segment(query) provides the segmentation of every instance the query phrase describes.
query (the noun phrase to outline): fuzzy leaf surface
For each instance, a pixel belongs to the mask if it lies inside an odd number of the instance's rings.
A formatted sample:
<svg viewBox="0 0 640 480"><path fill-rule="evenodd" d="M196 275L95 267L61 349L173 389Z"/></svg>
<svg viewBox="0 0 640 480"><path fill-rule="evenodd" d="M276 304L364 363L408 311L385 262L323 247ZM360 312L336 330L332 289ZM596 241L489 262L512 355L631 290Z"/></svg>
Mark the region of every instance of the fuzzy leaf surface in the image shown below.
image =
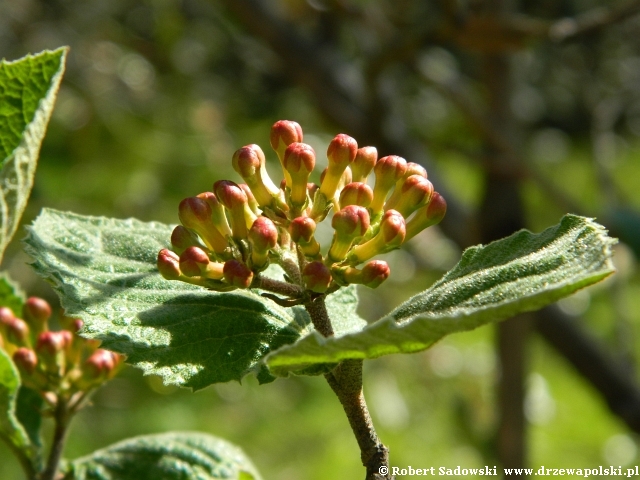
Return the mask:
<svg viewBox="0 0 640 480"><path fill-rule="evenodd" d="M45 209L28 230L25 249L36 261L32 264L38 273L53 284L68 315L81 317L85 323L83 336L102 339L104 347L127 355L127 361L148 373L161 375L166 383L200 389L214 383L240 379L252 370L262 383L274 379L265 372L262 360L267 353L309 334L311 321L303 309L286 309L252 291L213 292L181 282L164 280L158 273L156 267L157 251L168 246L172 227L164 224L83 216ZM366 323L355 314L357 299L351 290L335 296L335 310L342 310L339 332L357 331Z"/></svg>
<svg viewBox="0 0 640 480"><path fill-rule="evenodd" d="M611 260L611 247L615 240L607 236L604 228L590 219L573 215L566 215L559 224L538 234L522 230L506 238L484 246L471 247L464 252L459 263L430 288L410 299L382 318L358 332L325 339L315 332L292 345L288 345L269 355L266 360L270 371L277 375L286 375L308 369L317 364L336 363L344 359L367 359L393 353L406 353L424 350L446 335L475 328L488 323L500 321L523 312L536 310L606 277L614 271Z"/></svg>
<svg viewBox="0 0 640 480"><path fill-rule="evenodd" d="M0 261L8 243L14 235L27 203L32 187L41 144L45 135L47 126L52 113L57 93L63 75L67 48L63 48L53 51L46 51L33 56L29 55L19 60L11 62L1 61L0 66Z"/></svg>
<svg viewBox="0 0 640 480"><path fill-rule="evenodd" d="M0 348L0 438L7 442L19 456L21 460L35 466L38 460L37 450L31 443L27 433L16 417L16 404L18 393L20 386L20 378L13 363L5 351Z"/></svg>
<svg viewBox="0 0 640 480"><path fill-rule="evenodd" d="M135 437L115 444L69 463L64 480L184 480L188 479L207 480L223 479L232 480L262 480L251 462L241 449L224 440L205 434L193 432L177 432L164 434Z"/></svg>

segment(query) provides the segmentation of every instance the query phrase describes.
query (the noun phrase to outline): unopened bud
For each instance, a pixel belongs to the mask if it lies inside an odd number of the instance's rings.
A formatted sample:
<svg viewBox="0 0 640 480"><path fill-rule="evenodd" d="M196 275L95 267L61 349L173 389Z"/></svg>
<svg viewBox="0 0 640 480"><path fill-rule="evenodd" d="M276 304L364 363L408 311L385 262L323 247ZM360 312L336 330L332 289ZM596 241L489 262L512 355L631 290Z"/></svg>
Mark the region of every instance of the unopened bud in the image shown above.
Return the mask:
<svg viewBox="0 0 640 480"><path fill-rule="evenodd" d="M394 203L391 198L385 205L385 210L394 209L401 213L405 217L409 217L414 211L428 203L434 190L431 182L427 179L418 175L412 175L405 180L400 190L400 194Z"/></svg>
<svg viewBox="0 0 640 480"><path fill-rule="evenodd" d="M62 335L58 332L47 331L42 333L38 336L35 349L37 354L42 360L45 366L46 370L59 376L63 374L66 362L64 351L67 346L68 340L65 335Z"/></svg>
<svg viewBox="0 0 640 480"><path fill-rule="evenodd" d="M24 375L28 376L34 373L37 366L38 361L36 353L32 350L24 347L20 347L14 352L13 356L13 360L19 371Z"/></svg>
<svg viewBox="0 0 640 480"><path fill-rule="evenodd" d="M13 312L10 308L6 307L0 307L0 326L6 325L15 318L16 318Z"/></svg>
<svg viewBox="0 0 640 480"><path fill-rule="evenodd" d="M5 325L6 331L6 335L8 342L18 346L30 346L31 342L29 334L30 334L30 330L28 325L23 319L15 318Z"/></svg>
<svg viewBox="0 0 640 480"><path fill-rule="evenodd" d="M179 256L174 252L168 249L162 249L158 254L157 263L157 267L162 277L168 280L178 280L181 274L179 260Z"/></svg>
<svg viewBox="0 0 640 480"><path fill-rule="evenodd" d="M248 230L256 219L256 215L251 210L248 204L248 199L245 193L236 183L226 180L219 180L214 185L215 193L220 202L230 211L233 237L237 240L244 239L247 237Z"/></svg>
<svg viewBox="0 0 640 480"><path fill-rule="evenodd" d="M365 183L353 182L346 185L341 191L340 196L339 204L341 208L350 205L358 205L367 208L373 199L373 190Z"/></svg>
<svg viewBox="0 0 640 480"><path fill-rule="evenodd" d="M291 144L286 148L283 159L283 166L289 174L291 179L291 189L290 200L292 205L299 207L303 206L307 198L307 185L309 176L315 166L315 152L311 146L303 143L296 142Z"/></svg>
<svg viewBox="0 0 640 480"><path fill-rule="evenodd" d="M227 246L227 241L222 234L214 225L212 221L212 210L209 204L204 199L197 197L190 197L183 200L179 206L179 219L183 226L194 231L201 237L207 248L218 253L222 253Z"/></svg>
<svg viewBox="0 0 640 480"><path fill-rule="evenodd" d="M314 257L318 255L320 251L320 244L315 240L314 235L317 226L315 221L308 217L297 217L289 224L289 231L292 241L298 245L305 256L310 257Z"/></svg>
<svg viewBox="0 0 640 480"><path fill-rule="evenodd" d="M437 192L433 192L429 204L426 205L420 208L407 223L406 228L406 241L412 238L423 230L431 226L438 224L445 216L447 206L444 198Z"/></svg>
<svg viewBox="0 0 640 480"><path fill-rule="evenodd" d="M267 261L269 251L277 246L278 239L278 230L274 223L267 217L261 216L255 220L248 233L248 239L252 246L252 263L257 267L263 267Z"/></svg>
<svg viewBox="0 0 640 480"><path fill-rule="evenodd" d="M211 220L214 226L225 238L232 235L232 233L227 220L224 207L213 192L204 192L196 196L204 200L205 200L211 209Z"/></svg>
<svg viewBox="0 0 640 480"><path fill-rule="evenodd" d="M370 288L376 288L390 276L390 270L388 265L385 261L377 260L373 260L365 265L361 270L354 267L339 267L334 269L337 276L346 284L361 284Z"/></svg>
<svg viewBox="0 0 640 480"><path fill-rule="evenodd" d="M427 172L425 168L420 165L416 163L412 162L408 162L407 167L403 176L396 183L393 191L391 195L387 200L385 204L385 209L394 208L394 205L396 205L402 194L402 187L405 182L410 176L414 175L418 175L426 179L427 177Z"/></svg>
<svg viewBox="0 0 640 480"><path fill-rule="evenodd" d="M181 225L177 225L173 230L171 236L171 244L174 250L177 254L181 254L185 249L191 246L196 246L200 244L198 237L185 227Z"/></svg>
<svg viewBox="0 0 640 480"><path fill-rule="evenodd" d="M361 263L379 254L388 252L402 244L405 239L406 231L405 219L400 213L394 210L388 210L382 217L380 224L378 233L368 241L355 247L351 253L348 259L350 263Z"/></svg>
<svg viewBox="0 0 640 480"><path fill-rule="evenodd" d="M307 264L303 270L302 274L305 285L307 289L317 293L324 293L330 286L332 279L331 273L328 267L318 260Z"/></svg>
<svg viewBox="0 0 640 480"><path fill-rule="evenodd" d="M339 261L345 258L355 239L364 235L370 226L369 214L365 208L353 204L342 209L333 216L332 225L335 231L329 253L329 258L334 261Z"/></svg>
<svg viewBox="0 0 640 480"><path fill-rule="evenodd" d="M271 205L273 200L279 198L280 191L268 175L264 153L258 145L252 144L241 148L234 153L232 163L234 169L245 181L255 197L257 202L261 207Z"/></svg>
<svg viewBox="0 0 640 480"><path fill-rule="evenodd" d="M328 164L327 171L320 185L320 191L325 195L327 199L333 199L342 176L347 167L354 161L357 151L357 142L352 138L344 134L338 134L331 142L327 150Z"/></svg>
<svg viewBox="0 0 640 480"><path fill-rule="evenodd" d="M26 301L23 308L23 314L24 318L30 325L34 332L38 333L47 329L46 325L52 313L51 307L47 301L38 297L29 297Z"/></svg>
<svg viewBox="0 0 640 480"><path fill-rule="evenodd" d="M382 158L377 162L374 168L375 180L374 193L374 197L370 207L371 212L377 213L381 211L386 200L387 195L389 191L404 175L407 168L407 161L399 156L391 155Z"/></svg>
<svg viewBox="0 0 640 480"><path fill-rule="evenodd" d="M115 375L117 367L122 359L118 354L102 349L97 349L85 362L83 366L83 371L82 378L85 388L96 386Z"/></svg>
<svg viewBox="0 0 640 480"><path fill-rule="evenodd" d="M210 261L209 257L205 251L198 247L189 247L180 255L180 269L183 274L189 277L201 276L206 278L215 279L220 279L223 277L222 272L222 264Z"/></svg>
<svg viewBox="0 0 640 480"><path fill-rule="evenodd" d="M371 146L362 147L357 150L356 156L350 167L353 177L353 181L356 182L366 183L368 176L373 169L376 163L378 154L376 148Z"/></svg>
<svg viewBox="0 0 640 480"><path fill-rule="evenodd" d="M283 169L286 185L291 188L291 178L283 163L285 150L290 144L303 141L303 133L299 124L295 122L286 120L279 120L271 127L270 142L271 146L277 154Z"/></svg>
<svg viewBox="0 0 640 480"><path fill-rule="evenodd" d="M247 288L251 285L253 278L253 273L246 264L234 259L232 259L225 262L223 271L225 280L232 286L239 288Z"/></svg>

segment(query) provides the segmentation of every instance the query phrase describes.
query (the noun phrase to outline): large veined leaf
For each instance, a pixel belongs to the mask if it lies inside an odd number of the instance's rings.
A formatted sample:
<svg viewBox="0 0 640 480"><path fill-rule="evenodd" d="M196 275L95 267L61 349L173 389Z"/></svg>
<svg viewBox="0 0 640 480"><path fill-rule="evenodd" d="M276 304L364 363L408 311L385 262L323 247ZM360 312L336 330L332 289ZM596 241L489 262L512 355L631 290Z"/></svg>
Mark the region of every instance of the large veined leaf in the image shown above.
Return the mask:
<svg viewBox="0 0 640 480"><path fill-rule="evenodd" d="M37 450L31 442L27 433L16 417L16 401L20 385L20 377L8 355L4 350L0 349L0 437L17 453L19 458L22 462L27 464L27 468L35 469L39 460Z"/></svg>
<svg viewBox="0 0 640 480"><path fill-rule="evenodd" d="M260 480L260 476L251 462L239 448L222 439L200 433L188 432L141 436L123 441L72 462L66 468L65 480L211 480L217 479L236 480Z"/></svg>
<svg viewBox="0 0 640 480"><path fill-rule="evenodd" d="M46 51L34 56L30 55L13 62L0 61L0 261L7 245L13 236L26 206L31 191L41 144L53 109L56 96L63 75L67 48L63 48L53 51Z"/></svg>
<svg viewBox="0 0 640 480"><path fill-rule="evenodd" d="M172 227L158 223L83 216L44 209L28 232L25 249L35 260L33 265L37 272L52 283L69 315L81 317L86 324L82 335L103 340L103 346L127 355L127 361L149 373L161 375L166 383L200 389L212 383L239 380L250 371L255 371L262 382L272 380L261 361L267 353L309 334L311 321L302 308L286 309L252 291L213 292L181 282L164 280L156 271L157 251L168 246ZM366 323L355 314L357 299L351 289L332 296L328 309L341 320L335 326L339 333L360 330Z"/></svg>
<svg viewBox="0 0 640 480"><path fill-rule="evenodd" d="M604 228L589 219L567 214L559 224L537 235L523 229L509 237L484 246L471 247L465 251L459 263L429 289L415 296L381 319L358 332L324 338L315 332L292 345L285 346L267 357L267 364L272 373L283 375L309 368L317 364L335 363L345 359L360 359L375 358L385 354L414 352L426 349L445 335L475 328L484 324L505 319L519 313L538 309L606 277L614 271L611 261L611 245L616 241L607 236Z"/></svg>

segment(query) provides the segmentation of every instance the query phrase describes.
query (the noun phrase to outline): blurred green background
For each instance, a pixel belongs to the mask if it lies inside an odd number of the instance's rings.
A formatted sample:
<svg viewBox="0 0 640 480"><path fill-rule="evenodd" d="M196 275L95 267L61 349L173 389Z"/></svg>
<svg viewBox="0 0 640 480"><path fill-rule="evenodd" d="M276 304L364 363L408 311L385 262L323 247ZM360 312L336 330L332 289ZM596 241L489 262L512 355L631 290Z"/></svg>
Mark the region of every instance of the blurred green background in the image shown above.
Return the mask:
<svg viewBox="0 0 640 480"><path fill-rule="evenodd" d="M10 0L0 3L0 57L11 59L64 45L71 46L65 78L42 151L33 193L23 224L29 224L44 206L86 214L176 222L179 200L206 190L219 178L239 180L229 162L235 149L258 142L269 156L271 176L278 179L275 156L268 151L270 125L280 118L300 122L308 142L320 153L336 133L349 133L362 144L377 145L381 155L396 153L423 164L451 206L447 220L387 257L393 274L380 289L361 291L361 314L371 321L426 287L456 262L463 247L487 240L486 219L512 207L507 195L497 205L488 201L497 190L516 186L520 210L500 225L505 235L523 225L537 231L556 223L567 211L595 217L623 241L616 247L616 276L559 303L560 312L594 339L633 388L637 388L640 305L640 279L636 266L640 245L640 25L638 2L593 0L531 1L307 0L148 1ZM77 417L65 454L71 459L133 435L176 430L197 430L219 435L243 447L267 480L362 478L358 448L337 400L321 378L289 378L259 387L252 377L239 384L216 385L196 393L163 386L159 379L129 368L95 395L93 404ZM496 328L485 328L447 338L425 353L379 359L365 365L365 391L380 438L390 447L392 466L495 466L501 454L495 447L500 413L495 394L501 371L496 352ZM523 380L528 466L562 467L631 466L640 458L635 430L610 411L600 393L540 336L532 332L527 341ZM1 266L30 293L57 303L55 295L29 268L16 235ZM0 445L0 478L20 478L19 467L4 445ZM629 405L640 418L637 402Z"/></svg>

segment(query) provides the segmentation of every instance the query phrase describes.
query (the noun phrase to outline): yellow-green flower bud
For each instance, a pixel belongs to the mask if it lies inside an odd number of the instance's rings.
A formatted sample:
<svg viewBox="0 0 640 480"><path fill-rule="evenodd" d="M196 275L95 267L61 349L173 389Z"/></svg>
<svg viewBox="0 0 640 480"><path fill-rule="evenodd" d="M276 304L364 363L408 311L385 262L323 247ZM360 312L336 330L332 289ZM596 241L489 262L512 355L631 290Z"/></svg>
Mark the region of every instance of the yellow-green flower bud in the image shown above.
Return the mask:
<svg viewBox="0 0 640 480"><path fill-rule="evenodd" d="M317 293L324 293L329 287L332 281L332 277L331 272L328 267L319 261L313 261L306 265L302 272L303 280L307 289Z"/></svg>
<svg viewBox="0 0 640 480"><path fill-rule="evenodd" d="M209 249L218 253L222 253L227 247L227 241L221 232L217 229L212 220L212 210L208 202L201 198L197 197L190 197L183 200L179 206L179 218L182 225L191 230L195 231Z"/></svg>
<svg viewBox="0 0 640 480"><path fill-rule="evenodd" d="M299 124L295 122L286 120L278 121L272 126L270 136L270 143L272 148L276 152L282 166L285 180L287 187L291 188L292 180L289 173L284 166L284 153L286 149L290 144L303 141L303 133Z"/></svg>
<svg viewBox="0 0 640 480"><path fill-rule="evenodd" d="M248 204L248 199L245 193L236 183L226 180L220 180L214 184L215 193L218 199L230 212L232 228L232 234L235 240L247 239L248 228L249 229L257 217L251 210Z"/></svg>
<svg viewBox="0 0 640 480"><path fill-rule="evenodd" d="M333 199L343 174L349 165L355 159L358 147L354 138L344 134L338 134L331 142L327 151L328 164L327 171L320 185L320 192L324 194L327 199Z"/></svg>
<svg viewBox="0 0 640 480"><path fill-rule="evenodd" d="M385 261L377 260L373 260L365 265L361 270L351 266L339 267L334 267L332 270L337 279L338 277L341 283L346 284L361 284L371 288L376 288L390 276L390 270L388 265Z"/></svg>
<svg viewBox="0 0 640 480"><path fill-rule="evenodd" d="M387 200L385 205L385 209L394 208L392 205L395 205L401 195L402 184L403 185L407 178L413 175L418 175L426 179L427 178L427 172L425 168L418 164L413 162L407 162L407 168L403 176L396 183L393 191L391 195Z"/></svg>
<svg viewBox="0 0 640 480"><path fill-rule="evenodd" d="M283 159L283 166L290 176L291 180L291 186L290 201L293 206L297 207L301 207L306 203L307 197L307 185L309 176L315 166L315 153L312 147L303 143L296 142L291 144L286 148Z"/></svg>
<svg viewBox="0 0 640 480"><path fill-rule="evenodd" d="M197 246L193 246L186 249L180 256L179 261L180 271L185 275L189 277L194 277L199 276L211 279L218 280L223 278L223 263L212 262L206 252Z"/></svg>
<svg viewBox="0 0 640 480"><path fill-rule="evenodd" d="M243 147L235 152L233 157L232 164L234 169L245 181L255 197L257 202L261 207L266 206L270 206L275 198L282 203L280 190L270 178L266 169L266 163L264 153L258 145L252 144Z"/></svg>
<svg viewBox="0 0 640 480"><path fill-rule="evenodd" d="M355 247L352 251L348 258L349 263L355 264L363 262L379 254L384 253L402 244L406 235L406 229L404 217L398 212L394 210L388 210L382 217L380 224L378 233L368 241Z"/></svg>
<svg viewBox="0 0 640 480"><path fill-rule="evenodd" d="M374 197L370 206L371 212L375 214L381 212L389 191L404 175L407 168L407 164L405 159L394 155L389 155L378 160L373 170L375 175Z"/></svg>
<svg viewBox="0 0 640 480"><path fill-rule="evenodd" d="M373 190L365 183L357 182L353 182L348 184L341 190L339 202L340 207L343 208L349 205L358 205L367 208L373 199Z"/></svg>
<svg viewBox="0 0 640 480"><path fill-rule="evenodd" d="M444 198L437 192L433 192L429 203L418 210L407 223L406 228L406 241L412 238L423 230L431 226L438 224L445 216L447 204Z"/></svg>
<svg viewBox="0 0 640 480"><path fill-rule="evenodd" d="M314 234L317 226L315 221L308 217L297 217L289 224L289 231L292 241L297 244L304 255L308 257L316 257L320 251L320 246L314 237Z"/></svg>
<svg viewBox="0 0 640 480"><path fill-rule="evenodd" d="M253 278L253 273L246 264L234 259L232 259L225 262L223 270L225 280L227 281L229 285L238 288L247 288L251 285Z"/></svg>
<svg viewBox="0 0 640 480"><path fill-rule="evenodd" d="M248 233L248 239L252 246L251 257L253 265L258 268L262 267L267 263L269 251L276 247L278 239L278 230L274 223L267 217L261 216L255 220Z"/></svg>
<svg viewBox="0 0 640 480"><path fill-rule="evenodd" d="M385 205L385 210L395 209L405 217L407 217L416 210L428 203L434 190L431 182L427 179L419 175L412 175L405 180L400 190L400 194L394 203L391 198Z"/></svg>
<svg viewBox="0 0 640 480"><path fill-rule="evenodd" d="M177 280L180 278L181 274L179 262L179 256L174 252L168 249L163 249L159 251L157 261L157 267L162 277L168 280Z"/></svg>
<svg viewBox="0 0 640 480"><path fill-rule="evenodd" d="M204 192L196 196L207 202L211 209L211 220L214 226L222 235L225 239L232 234L227 218L224 207L213 192Z"/></svg>
<svg viewBox="0 0 640 480"><path fill-rule="evenodd" d="M355 240L365 234L370 225L369 215L366 209L362 207L354 205L350 205L342 209L335 214L332 221L332 226L335 231L330 249L328 254L329 260L336 262L345 258Z"/></svg>
<svg viewBox="0 0 640 480"><path fill-rule="evenodd" d="M171 236L171 244L175 253L180 254L186 249L191 246L196 246L201 245L198 237L185 227L181 225L177 225L173 230Z"/></svg>
<svg viewBox="0 0 640 480"><path fill-rule="evenodd" d="M376 163L378 154L376 148L371 146L366 146L358 149L354 160L350 166L352 173L353 182L357 182L366 183L368 176L373 169Z"/></svg>

